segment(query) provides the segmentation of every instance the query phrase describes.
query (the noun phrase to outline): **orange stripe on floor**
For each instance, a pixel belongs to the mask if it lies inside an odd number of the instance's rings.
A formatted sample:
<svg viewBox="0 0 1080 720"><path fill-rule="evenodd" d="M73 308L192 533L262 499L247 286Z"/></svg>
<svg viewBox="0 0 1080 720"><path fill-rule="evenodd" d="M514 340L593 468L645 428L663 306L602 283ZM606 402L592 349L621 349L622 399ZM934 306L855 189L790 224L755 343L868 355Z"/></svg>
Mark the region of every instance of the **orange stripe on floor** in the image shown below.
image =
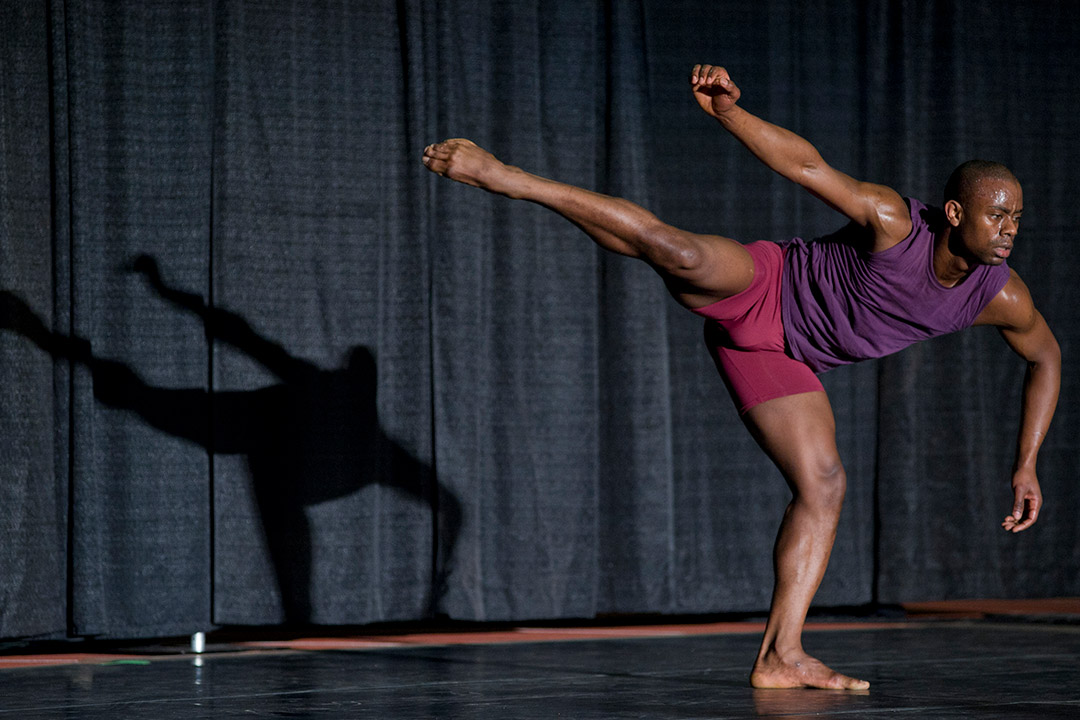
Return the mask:
<svg viewBox="0 0 1080 720"><path fill-rule="evenodd" d="M627 638L656 638L716 634L761 634L766 625L761 621L614 626L536 627L531 626L494 630L405 632L347 636L273 637L274 628L248 630L249 641L235 636L237 631L221 631L217 640L212 632L206 642L213 647L213 653L228 652L240 653L273 650L303 651L334 650L358 650L428 645L487 644ZM1054 598L1050 599L1016 600L985 599L903 603L906 617L887 621L859 621L809 622L806 627L807 632L880 629L914 626L921 620L940 618L948 619L983 618L990 616L1063 616L1080 618L1080 598ZM97 664L183 657L194 657L182 640L177 639L174 651L133 655L119 652L23 654L0 655L0 670L70 664Z"/></svg>

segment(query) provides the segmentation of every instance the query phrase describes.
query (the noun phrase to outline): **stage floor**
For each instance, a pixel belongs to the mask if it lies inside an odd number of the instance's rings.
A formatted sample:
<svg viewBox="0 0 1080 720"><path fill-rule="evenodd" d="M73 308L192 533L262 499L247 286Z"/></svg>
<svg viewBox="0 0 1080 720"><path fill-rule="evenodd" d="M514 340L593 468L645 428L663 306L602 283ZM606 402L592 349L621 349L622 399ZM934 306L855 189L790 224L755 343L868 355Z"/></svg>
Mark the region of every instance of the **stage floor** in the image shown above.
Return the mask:
<svg viewBox="0 0 1080 720"><path fill-rule="evenodd" d="M0 673L0 718L151 718L301 717L306 718L745 718L749 717L818 718L1080 718L1080 626L1067 622L1025 619L908 619L884 622L815 624L805 637L806 649L841 671L871 681L871 690L861 693L812 690L752 690L745 679L759 640L758 623L624 629L620 632L598 628L558 631L517 629L505 637L483 634L417 636L403 642L369 637L212 644L202 656L162 648L91 655L4 655L10 666Z"/></svg>

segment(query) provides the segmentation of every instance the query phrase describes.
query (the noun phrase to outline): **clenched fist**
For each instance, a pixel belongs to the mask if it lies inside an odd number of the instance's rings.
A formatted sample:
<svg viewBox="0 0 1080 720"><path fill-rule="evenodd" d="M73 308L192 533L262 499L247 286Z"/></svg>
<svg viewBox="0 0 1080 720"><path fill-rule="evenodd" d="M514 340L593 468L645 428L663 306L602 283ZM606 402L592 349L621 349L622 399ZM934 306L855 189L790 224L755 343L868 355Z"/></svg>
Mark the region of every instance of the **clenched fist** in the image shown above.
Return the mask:
<svg viewBox="0 0 1080 720"><path fill-rule="evenodd" d="M740 96L740 91L724 68L717 66L697 64L693 67L690 80L694 96L704 111L717 118L733 108Z"/></svg>

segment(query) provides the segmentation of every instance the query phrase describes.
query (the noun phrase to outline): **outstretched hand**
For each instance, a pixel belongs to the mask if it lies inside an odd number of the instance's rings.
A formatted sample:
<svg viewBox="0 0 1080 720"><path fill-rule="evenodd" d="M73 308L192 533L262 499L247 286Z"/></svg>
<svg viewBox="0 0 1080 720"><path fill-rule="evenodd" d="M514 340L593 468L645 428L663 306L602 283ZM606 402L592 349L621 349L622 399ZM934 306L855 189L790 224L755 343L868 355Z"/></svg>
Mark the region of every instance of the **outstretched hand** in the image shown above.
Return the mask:
<svg viewBox="0 0 1080 720"><path fill-rule="evenodd" d="M724 68L717 66L699 64L694 66L690 79L693 95L704 111L717 118L732 109L740 97L740 91Z"/></svg>
<svg viewBox="0 0 1080 720"><path fill-rule="evenodd" d="M1014 505L1012 513L1006 517L1002 523L1002 529L1015 533L1022 531L1034 524L1037 519L1042 503L1042 498L1040 486L1034 472L1026 470L1019 470L1014 475L1013 481L1014 499Z"/></svg>

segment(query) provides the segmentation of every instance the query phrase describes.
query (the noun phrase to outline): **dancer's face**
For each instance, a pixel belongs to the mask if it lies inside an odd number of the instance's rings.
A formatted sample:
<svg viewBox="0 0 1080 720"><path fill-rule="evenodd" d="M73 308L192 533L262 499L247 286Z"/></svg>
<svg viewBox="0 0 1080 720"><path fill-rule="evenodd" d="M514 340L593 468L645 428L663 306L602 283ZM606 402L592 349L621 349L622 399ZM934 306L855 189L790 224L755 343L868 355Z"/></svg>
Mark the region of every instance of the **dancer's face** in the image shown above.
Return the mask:
<svg viewBox="0 0 1080 720"><path fill-rule="evenodd" d="M980 181L962 204L953 200L947 204L946 213L965 254L978 263L990 265L1000 265L1008 258L1012 251L1023 208L1022 188L1015 180L985 178Z"/></svg>

